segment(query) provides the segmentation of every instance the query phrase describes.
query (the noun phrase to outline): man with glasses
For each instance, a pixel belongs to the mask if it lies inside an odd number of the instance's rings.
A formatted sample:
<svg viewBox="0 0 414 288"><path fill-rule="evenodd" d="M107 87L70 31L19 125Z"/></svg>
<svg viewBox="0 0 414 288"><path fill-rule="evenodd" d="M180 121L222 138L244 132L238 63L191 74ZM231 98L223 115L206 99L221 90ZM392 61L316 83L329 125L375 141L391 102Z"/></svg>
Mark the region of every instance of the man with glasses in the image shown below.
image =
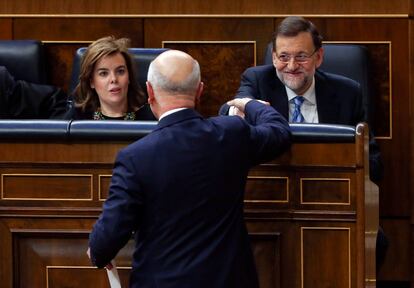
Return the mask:
<svg viewBox="0 0 414 288"><path fill-rule="evenodd" d="M282 21L273 35L273 48L272 55L273 65L266 65L247 68L241 78L241 83L237 93L236 98L248 97L268 102L290 122L338 124L354 126L360 122L366 122L367 120L362 101L361 87L358 82L343 76L324 72L316 69L322 64L324 51L322 45L322 37L313 23L301 17L295 16L289 16ZM370 179L377 184L383 177L383 168L379 148L373 137L371 137L370 146ZM224 104L220 109L219 114L224 115L244 115L235 108Z"/></svg>
<svg viewBox="0 0 414 288"><path fill-rule="evenodd" d="M286 18L281 22L273 36L273 49L272 53L273 65L265 65L248 68L241 77L241 83L236 98L248 97L266 101L283 115L291 122L322 123L354 125L365 120L365 114L363 110L360 85L355 81L345 77L316 70L322 64L324 51L322 45L322 38L313 23L301 17L291 16ZM220 114L240 114L235 108L224 105L220 110Z"/></svg>
<svg viewBox="0 0 414 288"><path fill-rule="evenodd" d="M362 98L360 84L354 80L338 75L324 72L316 69L322 64L324 51L322 45L322 37L313 23L301 17L291 16L284 19L274 33L272 41L273 45L272 57L273 65L265 65L248 68L241 77L241 83L235 98L249 97L268 102L290 122L338 124L350 125L355 126L357 123L367 121L365 112L362 103ZM377 184L383 177L383 168L379 148L371 134L370 145L370 179ZM377 264L381 264L388 246L387 239L380 228L377 246ZM245 116L236 108L225 104L220 108L219 115L234 115Z"/></svg>

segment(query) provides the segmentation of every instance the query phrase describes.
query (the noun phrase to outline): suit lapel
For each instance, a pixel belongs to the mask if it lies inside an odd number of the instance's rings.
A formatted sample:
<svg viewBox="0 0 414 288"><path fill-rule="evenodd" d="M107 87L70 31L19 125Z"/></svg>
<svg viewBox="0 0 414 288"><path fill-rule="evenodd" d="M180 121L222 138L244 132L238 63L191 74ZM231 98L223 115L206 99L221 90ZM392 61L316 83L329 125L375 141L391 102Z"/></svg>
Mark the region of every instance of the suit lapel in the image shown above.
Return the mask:
<svg viewBox="0 0 414 288"><path fill-rule="evenodd" d="M329 85L324 75L317 71L315 74L315 90L317 105L319 123L329 123L336 124L338 118L338 114L340 109L339 104L336 93L332 86Z"/></svg>
<svg viewBox="0 0 414 288"><path fill-rule="evenodd" d="M268 91L265 91L265 95L272 95L271 99L264 99L270 102L271 106L273 107L288 120L289 118L289 110L288 99L285 87L284 86L277 76L275 68L272 66L273 68L271 73L269 73L269 79L264 80L263 83L267 83L267 87Z"/></svg>

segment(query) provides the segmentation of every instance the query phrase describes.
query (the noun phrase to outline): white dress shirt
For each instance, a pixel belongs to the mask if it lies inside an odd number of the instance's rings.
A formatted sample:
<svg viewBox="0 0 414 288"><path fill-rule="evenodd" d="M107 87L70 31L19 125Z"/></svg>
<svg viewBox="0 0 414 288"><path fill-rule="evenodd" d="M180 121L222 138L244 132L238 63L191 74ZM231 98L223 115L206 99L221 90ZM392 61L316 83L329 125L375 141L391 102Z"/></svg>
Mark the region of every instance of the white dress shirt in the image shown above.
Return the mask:
<svg viewBox="0 0 414 288"><path fill-rule="evenodd" d="M315 88L315 78L313 78L312 83L308 90L302 95L298 95L293 91L289 88L285 86L286 92L288 97L289 105L289 122L292 122L292 117L295 105L292 99L298 96L304 96L304 101L301 107L301 112L305 120L304 123L319 123L317 108Z"/></svg>
<svg viewBox="0 0 414 288"><path fill-rule="evenodd" d="M182 108L177 108L167 111L160 116L158 120L159 121L163 118L169 115L182 110L187 109L189 109L184 107Z"/></svg>

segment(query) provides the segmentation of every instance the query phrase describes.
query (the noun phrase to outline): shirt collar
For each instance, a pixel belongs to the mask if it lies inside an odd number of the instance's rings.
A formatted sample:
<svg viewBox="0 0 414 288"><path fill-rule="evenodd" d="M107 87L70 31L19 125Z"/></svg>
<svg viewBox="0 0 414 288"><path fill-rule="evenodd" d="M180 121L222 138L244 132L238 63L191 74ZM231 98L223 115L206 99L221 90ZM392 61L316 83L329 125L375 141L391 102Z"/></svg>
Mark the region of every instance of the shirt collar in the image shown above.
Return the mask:
<svg viewBox="0 0 414 288"><path fill-rule="evenodd" d="M310 104L316 104L315 87L315 77L313 77L311 85L308 89L303 95L299 95L299 96L303 96ZM285 87L289 102L298 95L292 90L286 86Z"/></svg>
<svg viewBox="0 0 414 288"><path fill-rule="evenodd" d="M159 117L158 121L159 121L163 118L169 115L182 110L187 109L189 108L181 107L183 108L176 108L165 112Z"/></svg>

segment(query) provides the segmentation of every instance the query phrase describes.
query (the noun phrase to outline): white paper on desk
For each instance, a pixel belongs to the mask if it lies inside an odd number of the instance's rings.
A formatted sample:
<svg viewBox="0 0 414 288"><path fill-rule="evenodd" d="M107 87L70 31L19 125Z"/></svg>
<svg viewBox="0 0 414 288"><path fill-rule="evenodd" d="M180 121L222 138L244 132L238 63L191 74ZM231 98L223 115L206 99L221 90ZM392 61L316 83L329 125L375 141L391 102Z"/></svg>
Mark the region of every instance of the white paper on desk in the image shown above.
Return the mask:
<svg viewBox="0 0 414 288"><path fill-rule="evenodd" d="M110 285L111 288L122 288L121 285L120 280L116 266L114 259L113 261L112 259L111 263L113 267L111 270L107 269L106 269Z"/></svg>

